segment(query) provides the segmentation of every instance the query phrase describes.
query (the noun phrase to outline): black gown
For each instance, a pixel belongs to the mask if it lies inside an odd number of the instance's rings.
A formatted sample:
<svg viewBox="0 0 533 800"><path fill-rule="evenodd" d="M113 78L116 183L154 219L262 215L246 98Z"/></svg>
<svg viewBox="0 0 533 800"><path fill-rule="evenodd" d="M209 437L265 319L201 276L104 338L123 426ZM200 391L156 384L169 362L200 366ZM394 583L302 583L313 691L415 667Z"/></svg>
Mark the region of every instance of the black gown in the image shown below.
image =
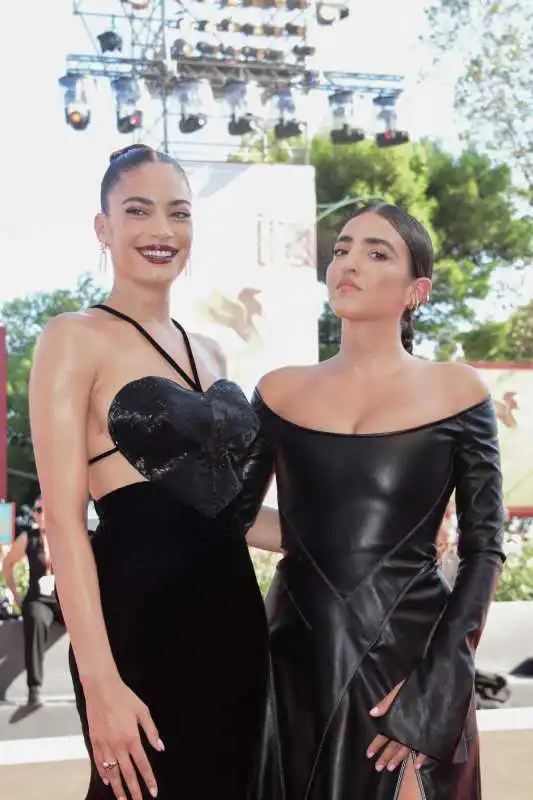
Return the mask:
<svg viewBox="0 0 533 800"><path fill-rule="evenodd" d="M148 481L126 486L103 496L95 503L100 522L91 540L97 568L103 612L112 651L123 681L147 704L166 748L161 755L143 740L158 783L160 800L211 800L216 797L249 800L264 715L268 669L268 634L263 604L244 535L244 526L235 513L248 457L254 446L259 421L238 386L223 379L203 393L185 332L194 381L133 321L124 317L138 328L191 386L191 391L164 377L146 377L127 384L117 393L109 412L109 430L116 447L97 458L119 451ZM115 794L102 782L93 763L84 696L72 651L70 660L77 704L92 767L87 800L111 800ZM150 796L142 783L145 798Z"/></svg>
<svg viewBox="0 0 533 800"><path fill-rule="evenodd" d="M262 424L253 466L248 474L247 503L258 493L275 465L285 555L279 563L266 603L271 639L272 685L264 746L264 762L256 796L260 800L396 800L406 763L392 773L378 773L365 751L379 732L431 757L419 773L418 786L421 800L477 800L481 797L478 742L474 700L474 653L503 560L501 532L503 520L501 478L495 416L490 398L449 418L408 430L379 434L346 435L312 430L287 421L268 408L256 392L253 402ZM462 565L452 594L437 567L435 540L445 509L454 488L460 529L459 550ZM376 720L368 712L403 679L403 686L386 716Z"/></svg>

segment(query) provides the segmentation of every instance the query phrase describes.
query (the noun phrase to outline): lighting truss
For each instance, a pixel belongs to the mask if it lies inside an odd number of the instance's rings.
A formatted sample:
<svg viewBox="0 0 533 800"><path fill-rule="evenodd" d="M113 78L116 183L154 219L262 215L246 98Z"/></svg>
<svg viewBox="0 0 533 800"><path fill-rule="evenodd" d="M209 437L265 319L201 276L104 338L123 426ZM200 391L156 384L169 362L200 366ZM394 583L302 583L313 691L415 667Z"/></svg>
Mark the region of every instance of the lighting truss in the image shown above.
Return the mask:
<svg viewBox="0 0 533 800"><path fill-rule="evenodd" d="M111 82L127 78L145 85L150 95L160 106L160 113L150 129L145 127L148 121L139 110L135 135L139 138L156 138L160 147L166 151L177 140L172 131L179 128L171 102L186 81L208 82L215 100L224 100L227 87L232 82L251 82L261 90L265 101L287 91L296 90L304 94L316 91L331 93L347 90L376 97L396 98L403 92L403 76L314 70L309 64L315 51L307 33L316 25L317 3L299 0L184 0L73 0L73 11L85 28L94 52L68 55L66 61L66 76L83 79L106 79ZM103 51L100 35L107 32L115 34L121 41L121 49ZM118 40L107 36L107 43L118 45Z"/></svg>

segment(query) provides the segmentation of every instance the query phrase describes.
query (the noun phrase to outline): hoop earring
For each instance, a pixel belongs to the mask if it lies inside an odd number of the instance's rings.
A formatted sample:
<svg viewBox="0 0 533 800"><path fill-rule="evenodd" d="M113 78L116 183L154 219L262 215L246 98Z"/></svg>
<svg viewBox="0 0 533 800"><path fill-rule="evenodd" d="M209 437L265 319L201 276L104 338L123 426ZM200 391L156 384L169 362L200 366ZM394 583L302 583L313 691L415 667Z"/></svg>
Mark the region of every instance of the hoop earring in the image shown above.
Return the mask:
<svg viewBox="0 0 533 800"><path fill-rule="evenodd" d="M98 271L101 273L106 273L107 269L108 251L108 246L104 243L100 243L100 253L98 267Z"/></svg>

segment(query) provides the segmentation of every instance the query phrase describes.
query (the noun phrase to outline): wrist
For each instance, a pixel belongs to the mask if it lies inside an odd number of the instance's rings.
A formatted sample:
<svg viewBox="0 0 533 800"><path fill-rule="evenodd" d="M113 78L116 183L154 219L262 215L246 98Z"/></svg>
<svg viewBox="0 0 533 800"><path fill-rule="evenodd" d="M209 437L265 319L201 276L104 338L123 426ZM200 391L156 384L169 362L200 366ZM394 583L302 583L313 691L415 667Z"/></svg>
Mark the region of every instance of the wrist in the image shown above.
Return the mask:
<svg viewBox="0 0 533 800"><path fill-rule="evenodd" d="M79 678L85 693L97 693L121 680L121 678L115 663L102 665L88 669L79 669Z"/></svg>

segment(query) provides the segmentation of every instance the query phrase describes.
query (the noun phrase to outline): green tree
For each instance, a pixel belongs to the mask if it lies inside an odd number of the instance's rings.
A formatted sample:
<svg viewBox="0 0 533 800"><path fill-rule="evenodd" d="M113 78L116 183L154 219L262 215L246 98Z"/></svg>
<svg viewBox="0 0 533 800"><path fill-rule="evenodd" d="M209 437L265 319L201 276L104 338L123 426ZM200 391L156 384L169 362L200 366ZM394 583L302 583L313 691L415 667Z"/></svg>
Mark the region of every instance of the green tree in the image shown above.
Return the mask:
<svg viewBox="0 0 533 800"><path fill-rule="evenodd" d="M326 136L319 136L312 141L311 162L316 170L317 201L320 206L332 205L344 198L382 197L385 201L399 204L423 222L431 233L435 246L436 260L431 303L418 313L417 333L444 344L440 351L447 354L459 330L475 322L472 300L486 299L491 289L491 277L496 267L517 267L531 257L533 244L533 221L519 211L510 169L505 165L494 165L488 157L469 148L456 158L429 141L381 150L372 142L341 146L332 144ZM318 276L323 280L335 238L343 224L358 205L354 204L326 216L318 225ZM327 310L320 324L323 341L322 354L325 358L334 350L338 339L339 325Z"/></svg>
<svg viewBox="0 0 533 800"><path fill-rule="evenodd" d="M465 64L456 87L456 105L466 121L468 127L465 137L481 146L500 161L508 163L519 170L525 182L525 193L533 203L533 128L531 124L531 98L533 94L533 4L519 0L433 0L427 11L430 29L430 40L435 49L437 59L451 53L458 59L466 52Z"/></svg>
<svg viewBox="0 0 533 800"><path fill-rule="evenodd" d="M533 300L531 302L516 309L505 322L488 322L458 336L463 347L466 359L470 361L490 361L533 362Z"/></svg>
<svg viewBox="0 0 533 800"><path fill-rule="evenodd" d="M103 291L89 276L82 276L73 291L63 289L47 293L39 293L16 299L4 304L0 311L0 319L6 328L8 357L8 461L9 475L8 486L9 498L19 504L32 502L37 488L34 459L30 436L28 401L28 383L35 342L41 330L51 318L61 313L80 310L102 300Z"/></svg>

